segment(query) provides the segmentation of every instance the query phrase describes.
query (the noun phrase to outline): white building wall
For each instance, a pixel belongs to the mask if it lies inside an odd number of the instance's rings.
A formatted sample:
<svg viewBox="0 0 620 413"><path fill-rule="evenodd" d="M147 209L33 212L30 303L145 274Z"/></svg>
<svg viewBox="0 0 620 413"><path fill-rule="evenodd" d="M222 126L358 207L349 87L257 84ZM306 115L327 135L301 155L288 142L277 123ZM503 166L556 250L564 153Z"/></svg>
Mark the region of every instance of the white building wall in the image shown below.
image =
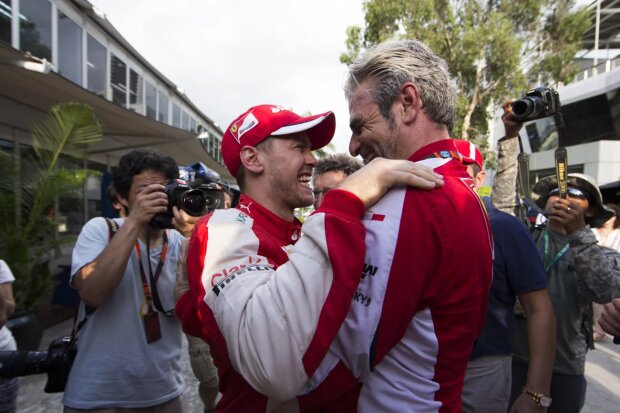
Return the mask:
<svg viewBox="0 0 620 413"><path fill-rule="evenodd" d="M589 175L596 179L599 185L605 184L620 179L620 141L599 141L567 147L568 165L583 165L585 174ZM554 151L546 151L530 154L530 170L535 170L555 168Z"/></svg>

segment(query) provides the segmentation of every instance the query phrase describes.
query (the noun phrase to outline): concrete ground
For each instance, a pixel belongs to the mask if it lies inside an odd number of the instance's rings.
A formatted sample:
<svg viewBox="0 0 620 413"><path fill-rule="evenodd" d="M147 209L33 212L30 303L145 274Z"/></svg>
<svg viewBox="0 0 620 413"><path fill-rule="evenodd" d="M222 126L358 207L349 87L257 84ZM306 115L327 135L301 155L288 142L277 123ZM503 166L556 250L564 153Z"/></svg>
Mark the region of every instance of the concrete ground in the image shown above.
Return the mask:
<svg viewBox="0 0 620 413"><path fill-rule="evenodd" d="M597 343L597 348L587 354L586 373L588 384L584 413L617 413L620 409L620 345L614 345L609 337L602 342ZM46 380L46 375L37 375L22 378L18 402L18 413L39 413L62 412L62 394L47 394L43 392ZM186 413L202 413L202 406L197 393L197 382L192 373L186 350L182 362L187 390L183 397L186 408ZM46 330L42 342L43 348L47 348L47 345L51 339L70 333L72 320L68 320ZM184 346L188 346L185 339Z"/></svg>

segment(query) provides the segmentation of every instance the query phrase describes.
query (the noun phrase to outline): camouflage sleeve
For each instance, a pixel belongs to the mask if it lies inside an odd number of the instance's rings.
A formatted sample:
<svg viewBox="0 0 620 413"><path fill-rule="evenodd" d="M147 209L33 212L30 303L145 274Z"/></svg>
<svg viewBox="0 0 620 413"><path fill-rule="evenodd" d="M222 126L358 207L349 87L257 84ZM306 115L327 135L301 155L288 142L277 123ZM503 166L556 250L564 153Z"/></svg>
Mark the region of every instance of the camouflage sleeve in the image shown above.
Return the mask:
<svg viewBox="0 0 620 413"><path fill-rule="evenodd" d="M492 202L498 209L511 215L515 215L516 199L517 193L516 186L518 170L517 158L519 150L518 139L511 138L509 139L501 139L498 143L498 150L496 170L493 180L491 198Z"/></svg>
<svg viewBox="0 0 620 413"><path fill-rule="evenodd" d="M609 302L614 298L620 297L620 253L612 249L598 246L595 236L588 225L583 229L575 232L567 236L571 250L573 253L573 263L575 267L575 273L579 276L577 281L580 292L595 302L603 304Z"/></svg>

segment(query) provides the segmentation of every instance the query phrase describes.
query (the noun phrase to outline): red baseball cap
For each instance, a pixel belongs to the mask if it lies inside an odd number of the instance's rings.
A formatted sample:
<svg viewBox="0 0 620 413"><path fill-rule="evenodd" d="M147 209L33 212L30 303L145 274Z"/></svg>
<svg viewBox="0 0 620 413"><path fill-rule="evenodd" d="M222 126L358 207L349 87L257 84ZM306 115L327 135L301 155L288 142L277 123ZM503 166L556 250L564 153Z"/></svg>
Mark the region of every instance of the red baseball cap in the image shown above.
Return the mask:
<svg viewBox="0 0 620 413"><path fill-rule="evenodd" d="M312 150L320 149L329 143L335 134L335 116L332 111L306 117L301 116L286 108L276 105L265 104L252 107L233 121L223 135L221 149L224 162L232 176L236 176L241 163L239 155L244 146L255 146L270 136L280 136L306 131L310 140Z"/></svg>
<svg viewBox="0 0 620 413"><path fill-rule="evenodd" d="M479 150L472 142L463 140L455 139L454 142L458 151L462 157L463 163L468 164L476 163L480 169L484 169L482 164L483 160L481 153Z"/></svg>

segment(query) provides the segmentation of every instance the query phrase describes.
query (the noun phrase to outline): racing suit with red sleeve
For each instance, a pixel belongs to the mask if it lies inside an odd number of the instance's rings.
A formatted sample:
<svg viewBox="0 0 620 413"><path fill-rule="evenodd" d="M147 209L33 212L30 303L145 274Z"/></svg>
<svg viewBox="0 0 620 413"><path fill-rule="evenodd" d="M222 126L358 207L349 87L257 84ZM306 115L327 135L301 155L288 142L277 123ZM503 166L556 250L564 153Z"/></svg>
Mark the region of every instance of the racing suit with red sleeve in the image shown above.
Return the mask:
<svg viewBox="0 0 620 413"><path fill-rule="evenodd" d="M247 196L242 196L237 208L218 210L198 222L190 240L187 263L189 290L177 302L176 310L186 333L203 338L209 343L220 378L220 391L223 396L217 406L217 412L261 412L285 409L287 400L296 405L295 397L322 361L351 306L351 299L359 282L363 264L365 230L360 220L365 208L358 198L346 191L334 190L328 193L320 209L308 218L302 228L300 221L286 222ZM345 368L335 368L335 375L347 376L346 386L356 383Z"/></svg>
<svg viewBox="0 0 620 413"><path fill-rule="evenodd" d="M270 273L247 285L237 285L231 278L247 267L248 272L268 259L269 263L286 267L287 254L280 247L295 241L291 236L277 235L296 232L251 200L244 198L239 211L235 209L217 235L212 233L224 212L217 211L208 223L209 244L205 255L207 227L199 225L191 240L188 270L194 297L184 296L176 306L186 332L204 337L211 342L221 379L222 400L217 411L264 412L292 396L297 386L299 398L293 402L302 411L349 411L368 412L399 411L460 412L462 387L467 361L483 325L492 273L492 237L487 215L451 140L444 140L425 146L408 159L430 166L444 177L445 187L427 192L405 187L393 189L363 215L366 245L364 261L354 271L352 289L346 274L346 288L339 288L350 309L326 355L322 346L334 337L322 327L337 325L311 321L312 314L332 312L333 289L339 269L345 269L340 260L362 256L364 249L350 233L325 224L316 225L312 220L330 217L330 210L347 211L352 208L342 201L342 191L329 191L320 210L328 212L311 216L304 226L304 234L312 236L311 229L324 234L333 272L327 260L309 277L323 288L323 294L312 307L311 290L302 287L286 289L290 295L270 293L268 303L275 307L282 299L295 301L286 311L301 312L296 324L284 318L285 310L277 313L270 325L250 313L240 315L241 325L230 330L222 316L229 311L242 312L253 295L259 293L255 285L269 284ZM203 263L211 261L211 245L222 253L232 254L232 264L206 270ZM296 247L290 257L300 278L311 268L292 258L306 249ZM248 221L253 220L244 236L230 233L235 230L234 220ZM300 328L305 328L307 340L282 347ZM223 291L230 291L230 303L225 307L216 300ZM237 255L233 247L244 251L246 243L259 253ZM222 245L229 235L238 242ZM351 373L361 381L361 387L353 383ZM248 340L245 329L256 328ZM271 248L258 247L270 240ZM258 392L272 395L272 401Z"/></svg>
<svg viewBox="0 0 620 413"><path fill-rule="evenodd" d="M492 232L482 201L473 189L473 182L460 160L454 143L447 139L424 146L408 159L429 166L444 177L445 185L439 189L424 191L408 188L394 188L364 214L363 220L366 230L366 254L361 281L353 297L353 305L328 354L304 391L310 396L314 383L320 383L341 360L363 384L358 394L348 394L356 399L356 412L461 412L461 393L467 363L475 341L483 327L492 275Z"/></svg>

